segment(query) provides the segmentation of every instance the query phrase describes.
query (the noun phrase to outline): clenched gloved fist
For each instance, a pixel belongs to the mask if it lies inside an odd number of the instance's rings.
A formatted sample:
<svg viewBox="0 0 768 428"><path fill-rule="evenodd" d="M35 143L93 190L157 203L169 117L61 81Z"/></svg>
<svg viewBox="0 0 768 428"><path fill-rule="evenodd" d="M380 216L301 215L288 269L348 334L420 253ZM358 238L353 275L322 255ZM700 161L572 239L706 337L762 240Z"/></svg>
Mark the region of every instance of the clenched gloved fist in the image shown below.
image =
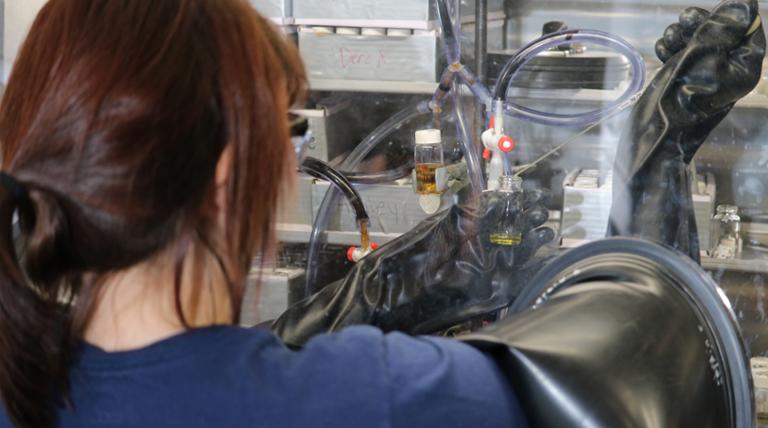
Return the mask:
<svg viewBox="0 0 768 428"><path fill-rule="evenodd" d="M374 325L385 331L397 330L412 334L427 334L436 333L471 319L494 313L512 302L526 281L540 266L540 261L534 257L539 248L554 239L554 231L543 226L549 214L543 204L547 195L541 191L528 191L521 193L486 192L470 206L455 206L425 220L412 230L385 245L359 262L344 279L329 285L314 295L291 307L272 324L273 330L289 345L300 346L316 334L337 331L347 326L358 324Z"/></svg>
<svg viewBox="0 0 768 428"><path fill-rule="evenodd" d="M614 196L609 235L639 236L672 246L699 261L699 251L687 167L709 134L731 110L736 101L753 89L759 81L766 43L756 0L726 0L710 13L700 8L688 8L680 16L679 22L669 26L656 44L656 52L664 64L634 108L628 129L619 143L614 173Z"/></svg>

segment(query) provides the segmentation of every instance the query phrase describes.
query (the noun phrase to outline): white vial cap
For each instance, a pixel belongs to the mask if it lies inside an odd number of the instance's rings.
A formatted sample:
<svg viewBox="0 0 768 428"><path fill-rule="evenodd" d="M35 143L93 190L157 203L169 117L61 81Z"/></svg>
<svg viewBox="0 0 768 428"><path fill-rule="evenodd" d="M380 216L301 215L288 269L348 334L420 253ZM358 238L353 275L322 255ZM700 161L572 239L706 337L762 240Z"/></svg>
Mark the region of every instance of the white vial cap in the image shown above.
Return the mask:
<svg viewBox="0 0 768 428"><path fill-rule="evenodd" d="M334 27L320 26L315 26L311 28L313 30L315 34L324 34L322 35L328 34L332 34L336 31Z"/></svg>
<svg viewBox="0 0 768 428"><path fill-rule="evenodd" d="M416 131L415 136L415 142L417 145L428 144L440 144L442 140L441 137L441 130L437 129L426 129L422 130Z"/></svg>
<svg viewBox="0 0 768 428"><path fill-rule="evenodd" d="M337 27L336 30L336 34L343 35L358 35L361 33L361 29L356 27Z"/></svg>
<svg viewBox="0 0 768 428"><path fill-rule="evenodd" d="M410 36L413 32L409 29L398 29L395 28L391 29L387 29L387 35L390 36ZM768 89L766 89L766 95L768 95ZM768 84L766 84L766 88L768 88ZM768 82L768 80L765 81Z"/></svg>
<svg viewBox="0 0 768 428"><path fill-rule="evenodd" d="M367 36L385 36L386 34L386 29L382 28L364 28L361 30L361 34Z"/></svg>

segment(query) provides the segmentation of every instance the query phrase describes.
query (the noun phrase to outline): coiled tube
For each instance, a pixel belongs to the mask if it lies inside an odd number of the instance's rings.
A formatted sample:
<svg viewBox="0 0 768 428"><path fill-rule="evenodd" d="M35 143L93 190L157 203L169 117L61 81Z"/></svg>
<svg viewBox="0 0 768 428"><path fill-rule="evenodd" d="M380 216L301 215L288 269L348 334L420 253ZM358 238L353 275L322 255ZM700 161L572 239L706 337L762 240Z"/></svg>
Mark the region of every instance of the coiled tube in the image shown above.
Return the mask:
<svg viewBox="0 0 768 428"><path fill-rule="evenodd" d="M642 91L645 83L646 73L644 61L641 55L627 42L617 36L597 30L566 30L544 36L528 44L511 59L506 63L499 76L493 99L504 100L504 114L531 122L551 126L564 126L571 127L586 126L596 122L602 117L617 109L636 100L636 95ZM539 54L561 45L565 43L571 44L576 43L592 44L610 48L618 52L627 58L632 68L632 79L629 86L619 98L602 108L589 112L577 114L557 114L543 112L525 107L506 100L506 95L510 85L518 71L526 64Z"/></svg>
<svg viewBox="0 0 768 428"><path fill-rule="evenodd" d="M377 173L341 172L352 184L360 184L367 185L385 183L390 183L409 176L414 168L413 161L389 170Z"/></svg>

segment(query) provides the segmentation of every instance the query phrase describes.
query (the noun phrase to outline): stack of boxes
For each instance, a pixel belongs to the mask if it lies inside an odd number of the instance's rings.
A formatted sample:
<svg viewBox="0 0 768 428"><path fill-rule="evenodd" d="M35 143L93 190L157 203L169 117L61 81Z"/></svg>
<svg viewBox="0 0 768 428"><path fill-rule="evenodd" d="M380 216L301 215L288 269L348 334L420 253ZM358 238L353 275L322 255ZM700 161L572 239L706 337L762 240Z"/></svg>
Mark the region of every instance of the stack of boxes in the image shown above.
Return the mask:
<svg viewBox="0 0 768 428"><path fill-rule="evenodd" d="M298 27L300 50L312 81L352 80L356 81L415 82L436 83L446 65L442 54L434 0L365 0L343 1L317 0L251 0L258 11L283 25L294 25ZM489 15L489 49L500 49L503 45L504 9L502 0L490 0L488 5ZM474 0L462 0L463 22L467 36L473 37Z"/></svg>

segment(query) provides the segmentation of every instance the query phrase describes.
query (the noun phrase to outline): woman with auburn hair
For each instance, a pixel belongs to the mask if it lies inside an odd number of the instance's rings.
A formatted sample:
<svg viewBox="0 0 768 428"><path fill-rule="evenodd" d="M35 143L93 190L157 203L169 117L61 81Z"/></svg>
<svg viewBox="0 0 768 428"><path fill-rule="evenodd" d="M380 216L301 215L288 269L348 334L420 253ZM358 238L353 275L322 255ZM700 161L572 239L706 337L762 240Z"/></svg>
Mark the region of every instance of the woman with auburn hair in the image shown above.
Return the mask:
<svg viewBox="0 0 768 428"><path fill-rule="evenodd" d="M362 327L314 339L301 352L288 351L269 331L235 328L247 273L254 255L270 252L279 190L294 172L286 110L303 92L306 77L295 49L243 0L50 0L38 15L17 60L0 107L0 136L3 171L0 175L0 305L0 391L4 405L0 426L48 427L423 426L523 426L525 422L514 395L490 357L464 344L432 338L413 338ZM14 250L13 216L19 219L22 248Z"/></svg>

